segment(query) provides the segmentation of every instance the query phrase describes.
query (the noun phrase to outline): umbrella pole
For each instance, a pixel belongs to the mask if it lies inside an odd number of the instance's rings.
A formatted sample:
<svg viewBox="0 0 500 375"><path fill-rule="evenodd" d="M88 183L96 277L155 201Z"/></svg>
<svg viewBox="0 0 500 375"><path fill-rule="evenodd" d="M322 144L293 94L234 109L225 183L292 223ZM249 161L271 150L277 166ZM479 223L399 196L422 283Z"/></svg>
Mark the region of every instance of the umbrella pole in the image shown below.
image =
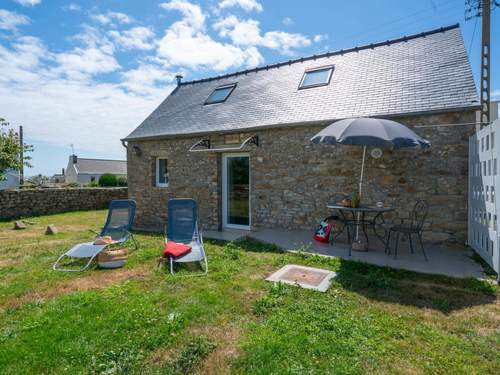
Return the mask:
<svg viewBox="0 0 500 375"><path fill-rule="evenodd" d="M366 146L364 146L363 149L363 154L362 161L360 178L359 187L359 196L361 200L362 189L362 185L364 170L365 159L366 153Z"/></svg>
<svg viewBox="0 0 500 375"><path fill-rule="evenodd" d="M361 201L362 188L362 184L364 171L364 167L366 154L366 146L364 146L363 149L363 154L362 161L360 178L359 185L359 197ZM358 212L357 216L356 235L356 241L358 241L359 237L359 227L360 213Z"/></svg>

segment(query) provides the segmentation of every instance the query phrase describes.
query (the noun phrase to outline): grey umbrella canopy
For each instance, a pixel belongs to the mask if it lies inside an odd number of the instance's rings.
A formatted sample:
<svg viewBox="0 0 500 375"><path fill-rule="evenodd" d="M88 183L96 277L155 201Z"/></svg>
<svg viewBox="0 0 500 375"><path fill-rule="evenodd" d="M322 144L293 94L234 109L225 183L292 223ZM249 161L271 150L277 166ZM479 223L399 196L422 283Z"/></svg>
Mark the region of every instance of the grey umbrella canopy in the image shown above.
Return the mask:
<svg viewBox="0 0 500 375"><path fill-rule="evenodd" d="M392 120L371 118L350 118L335 122L324 129L311 138L312 143L337 144L380 147L385 148L393 148L416 147L427 148L431 143L419 136L406 126Z"/></svg>

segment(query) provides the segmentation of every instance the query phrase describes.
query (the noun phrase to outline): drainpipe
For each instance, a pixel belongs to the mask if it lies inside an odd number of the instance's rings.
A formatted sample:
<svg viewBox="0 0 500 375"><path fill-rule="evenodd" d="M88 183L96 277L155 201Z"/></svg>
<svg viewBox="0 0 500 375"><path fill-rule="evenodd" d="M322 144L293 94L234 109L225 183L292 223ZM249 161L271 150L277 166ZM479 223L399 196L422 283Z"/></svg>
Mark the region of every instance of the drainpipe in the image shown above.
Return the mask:
<svg viewBox="0 0 500 375"><path fill-rule="evenodd" d="M127 145L125 140L121 140L122 146L128 150L128 145Z"/></svg>

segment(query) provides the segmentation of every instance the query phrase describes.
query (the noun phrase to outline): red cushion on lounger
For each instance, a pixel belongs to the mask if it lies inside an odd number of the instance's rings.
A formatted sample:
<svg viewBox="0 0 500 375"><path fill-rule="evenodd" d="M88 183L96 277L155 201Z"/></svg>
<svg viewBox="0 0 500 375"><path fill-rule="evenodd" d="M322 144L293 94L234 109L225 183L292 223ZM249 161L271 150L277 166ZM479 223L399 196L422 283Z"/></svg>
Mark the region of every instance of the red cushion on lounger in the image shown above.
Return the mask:
<svg viewBox="0 0 500 375"><path fill-rule="evenodd" d="M177 243L172 241L168 241L170 242L165 243L164 247L163 256L166 257L170 256L176 258L184 255L190 252L192 248L192 247L181 243Z"/></svg>

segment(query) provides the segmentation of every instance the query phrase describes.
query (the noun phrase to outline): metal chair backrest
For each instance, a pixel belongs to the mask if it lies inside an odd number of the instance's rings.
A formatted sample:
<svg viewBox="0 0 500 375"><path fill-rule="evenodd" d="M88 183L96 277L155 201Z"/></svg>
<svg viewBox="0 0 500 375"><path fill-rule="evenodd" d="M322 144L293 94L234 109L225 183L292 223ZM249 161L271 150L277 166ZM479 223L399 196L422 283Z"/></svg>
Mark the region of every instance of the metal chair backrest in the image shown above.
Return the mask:
<svg viewBox="0 0 500 375"><path fill-rule="evenodd" d="M421 232L425 223L426 218L428 214L428 204L423 200L419 199L415 204L411 215L412 223L412 229L416 231L417 232Z"/></svg>
<svg viewBox="0 0 500 375"><path fill-rule="evenodd" d="M166 237L171 241L187 243L193 240L197 229L197 204L193 199L185 198L179 198L177 199L170 199L168 202L168 217Z"/></svg>
<svg viewBox="0 0 500 375"><path fill-rule="evenodd" d="M122 238L131 230L134 222L136 207L136 202L133 200L112 200L110 203L106 222L99 236L111 236L115 240Z"/></svg>

